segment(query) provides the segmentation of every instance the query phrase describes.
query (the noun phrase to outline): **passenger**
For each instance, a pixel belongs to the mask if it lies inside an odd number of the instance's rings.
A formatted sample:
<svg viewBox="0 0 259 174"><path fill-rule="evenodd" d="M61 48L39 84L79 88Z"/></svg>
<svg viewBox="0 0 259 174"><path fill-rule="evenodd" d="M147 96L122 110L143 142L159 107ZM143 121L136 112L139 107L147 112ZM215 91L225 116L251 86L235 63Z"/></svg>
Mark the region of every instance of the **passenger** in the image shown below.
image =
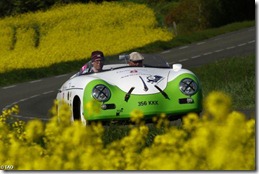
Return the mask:
<svg viewBox="0 0 259 174"><path fill-rule="evenodd" d="M103 67L104 57L104 55L102 51L93 51L91 55L91 60L84 65L80 70L79 74L92 73L101 72Z"/></svg>
<svg viewBox="0 0 259 174"><path fill-rule="evenodd" d="M131 52L133 53L129 54L130 58L129 59L129 63L128 61L129 66L140 67L144 66L143 65L143 62L144 58L140 53L136 52Z"/></svg>

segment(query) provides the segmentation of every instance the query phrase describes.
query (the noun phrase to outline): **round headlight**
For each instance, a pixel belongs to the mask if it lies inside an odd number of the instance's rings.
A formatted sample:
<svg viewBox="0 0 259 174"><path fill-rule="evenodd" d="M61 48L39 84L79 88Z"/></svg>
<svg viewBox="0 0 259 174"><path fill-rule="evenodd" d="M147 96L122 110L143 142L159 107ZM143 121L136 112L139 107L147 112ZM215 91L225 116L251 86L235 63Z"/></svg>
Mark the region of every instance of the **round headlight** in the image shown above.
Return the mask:
<svg viewBox="0 0 259 174"><path fill-rule="evenodd" d="M104 85L103 85L99 84L101 85L97 85L93 88L92 93L92 95L95 99L99 101L104 102L110 99L111 95L111 93L109 89Z"/></svg>
<svg viewBox="0 0 259 174"><path fill-rule="evenodd" d="M179 85L179 87L182 93L186 95L192 95L196 93L198 88L197 84L196 83L196 82L189 78L186 78L182 80L181 81Z"/></svg>

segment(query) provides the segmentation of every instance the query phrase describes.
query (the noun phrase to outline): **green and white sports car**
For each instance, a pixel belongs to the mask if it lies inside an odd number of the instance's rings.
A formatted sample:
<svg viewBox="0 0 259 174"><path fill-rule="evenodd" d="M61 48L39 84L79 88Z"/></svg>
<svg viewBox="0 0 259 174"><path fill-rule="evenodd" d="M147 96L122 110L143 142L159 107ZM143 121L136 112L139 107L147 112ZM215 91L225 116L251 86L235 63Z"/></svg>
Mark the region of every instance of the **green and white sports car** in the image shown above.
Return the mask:
<svg viewBox="0 0 259 174"><path fill-rule="evenodd" d="M181 64L175 64L170 67L168 63L164 62L162 58L152 55L144 55L144 67L131 67L125 62L117 64L110 64L104 65L102 72L79 75L78 73L74 75L62 85L57 95L57 100L67 102L72 110L71 120L81 120L84 124L88 121L105 121L128 120L130 119L130 113L134 110L140 110L144 115L144 119L149 119L162 113L166 114L169 119L174 119L184 115L190 112L200 113L202 110L202 92L201 85L196 75L187 69L183 69ZM123 58L127 59L128 55L120 55L120 60Z"/></svg>

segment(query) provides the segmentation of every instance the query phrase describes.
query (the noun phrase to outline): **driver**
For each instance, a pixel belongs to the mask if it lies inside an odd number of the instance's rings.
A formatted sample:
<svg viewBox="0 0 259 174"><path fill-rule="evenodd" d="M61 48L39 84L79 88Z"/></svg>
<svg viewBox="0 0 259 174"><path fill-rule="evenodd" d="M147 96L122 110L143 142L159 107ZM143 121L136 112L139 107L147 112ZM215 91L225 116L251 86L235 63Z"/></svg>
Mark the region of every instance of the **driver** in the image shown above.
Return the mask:
<svg viewBox="0 0 259 174"><path fill-rule="evenodd" d="M93 51L91 54L91 60L84 65L80 70L80 74L91 73L101 72L103 67L104 57L104 55L102 51L100 51L96 50L98 51Z"/></svg>
<svg viewBox="0 0 259 174"><path fill-rule="evenodd" d="M144 58L140 53L136 52L131 52L133 53L129 54L130 58L129 59L129 63L128 61L129 66L140 67L144 66L143 65L143 62Z"/></svg>

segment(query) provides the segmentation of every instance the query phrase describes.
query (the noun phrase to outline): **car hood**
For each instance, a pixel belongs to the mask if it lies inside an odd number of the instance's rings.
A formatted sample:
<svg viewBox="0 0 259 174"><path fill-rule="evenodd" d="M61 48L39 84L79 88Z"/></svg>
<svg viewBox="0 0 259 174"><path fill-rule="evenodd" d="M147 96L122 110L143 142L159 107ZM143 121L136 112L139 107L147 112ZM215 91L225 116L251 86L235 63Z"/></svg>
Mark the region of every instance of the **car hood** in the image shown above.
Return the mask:
<svg viewBox="0 0 259 174"><path fill-rule="evenodd" d="M170 71L170 69L145 68L134 68L130 67L128 68L118 69L110 71L98 73L90 75L94 78L101 79L107 82L112 85L116 86L125 92L129 92L130 88L134 88L134 89L131 94L152 94L160 92L160 90L164 90L166 88Z"/></svg>

